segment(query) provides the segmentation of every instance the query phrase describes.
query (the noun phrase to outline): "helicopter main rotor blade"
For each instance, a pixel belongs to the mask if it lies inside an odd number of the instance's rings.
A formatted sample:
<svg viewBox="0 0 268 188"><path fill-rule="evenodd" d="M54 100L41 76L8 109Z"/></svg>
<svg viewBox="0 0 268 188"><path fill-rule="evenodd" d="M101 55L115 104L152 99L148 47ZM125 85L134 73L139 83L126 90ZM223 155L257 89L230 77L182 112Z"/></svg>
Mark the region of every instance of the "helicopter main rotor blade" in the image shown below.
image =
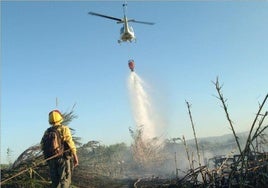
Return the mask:
<svg viewBox="0 0 268 188"><path fill-rule="evenodd" d="M128 22L132 22L137 23L150 25L154 25L156 23L151 22L137 21L133 19L129 19L131 20L128 20Z"/></svg>
<svg viewBox="0 0 268 188"><path fill-rule="evenodd" d="M87 13L95 16L98 16L110 19L115 20L119 22L124 21L121 19L117 18L109 16L108 16L101 14L93 12L91 12Z"/></svg>

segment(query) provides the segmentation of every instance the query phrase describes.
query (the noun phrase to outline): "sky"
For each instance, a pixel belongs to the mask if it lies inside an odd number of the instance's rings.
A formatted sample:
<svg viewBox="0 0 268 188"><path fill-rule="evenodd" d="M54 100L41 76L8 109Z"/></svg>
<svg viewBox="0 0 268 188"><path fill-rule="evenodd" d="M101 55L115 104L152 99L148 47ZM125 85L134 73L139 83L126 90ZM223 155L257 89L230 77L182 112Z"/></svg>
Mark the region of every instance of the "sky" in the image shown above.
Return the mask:
<svg viewBox="0 0 268 188"><path fill-rule="evenodd" d="M48 112L56 108L64 112L69 112L75 103L74 113L79 117L71 122L70 127L75 129L75 136L81 137L83 144L94 139L106 145L123 142L130 144L132 140L128 128L136 128L131 107L131 101L128 86L128 80L131 73L127 65L129 59L135 59L135 73L146 83L146 91L154 106L155 115L162 119L164 126L162 136L167 139L184 136L187 140L193 137L186 101L191 104L191 110L197 137L219 136L232 133L213 83L217 77L222 85L222 92L227 101L228 109L236 131L240 132L249 130L259 106L267 94L268 72L268 1L128 1L127 16L136 20L154 22L155 26L131 23L138 41L118 44L120 25L114 21L87 14L91 11L119 18L123 18L122 1L30 1L26 2L14 1L1 1L1 163L5 163L7 159L6 150L10 148L13 161L27 148L40 142L42 136L48 125Z"/></svg>

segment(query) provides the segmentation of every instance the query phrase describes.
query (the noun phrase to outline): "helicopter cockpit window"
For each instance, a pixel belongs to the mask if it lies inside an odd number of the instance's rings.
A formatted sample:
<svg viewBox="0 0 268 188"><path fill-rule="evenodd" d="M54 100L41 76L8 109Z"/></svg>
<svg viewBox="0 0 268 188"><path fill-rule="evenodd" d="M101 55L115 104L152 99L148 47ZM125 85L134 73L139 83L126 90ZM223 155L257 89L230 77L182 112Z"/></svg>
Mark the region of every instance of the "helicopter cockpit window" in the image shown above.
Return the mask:
<svg viewBox="0 0 268 188"><path fill-rule="evenodd" d="M124 33L124 28L123 26L120 30L120 33Z"/></svg>

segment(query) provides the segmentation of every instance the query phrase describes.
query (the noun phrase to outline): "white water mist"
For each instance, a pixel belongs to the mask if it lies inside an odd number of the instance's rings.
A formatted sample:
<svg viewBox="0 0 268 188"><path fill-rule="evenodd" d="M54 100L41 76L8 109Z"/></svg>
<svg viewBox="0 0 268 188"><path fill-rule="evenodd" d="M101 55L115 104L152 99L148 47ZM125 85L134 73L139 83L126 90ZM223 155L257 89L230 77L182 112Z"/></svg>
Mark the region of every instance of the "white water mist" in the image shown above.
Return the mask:
<svg viewBox="0 0 268 188"><path fill-rule="evenodd" d="M141 78L134 72L131 72L131 73L129 77L129 88L130 98L132 103L132 107L134 119L137 127L142 128L143 132L143 139L150 139L159 136L158 134L157 136L157 129L156 127L157 123L154 117L155 116L152 105L151 100L146 91L145 84Z"/></svg>

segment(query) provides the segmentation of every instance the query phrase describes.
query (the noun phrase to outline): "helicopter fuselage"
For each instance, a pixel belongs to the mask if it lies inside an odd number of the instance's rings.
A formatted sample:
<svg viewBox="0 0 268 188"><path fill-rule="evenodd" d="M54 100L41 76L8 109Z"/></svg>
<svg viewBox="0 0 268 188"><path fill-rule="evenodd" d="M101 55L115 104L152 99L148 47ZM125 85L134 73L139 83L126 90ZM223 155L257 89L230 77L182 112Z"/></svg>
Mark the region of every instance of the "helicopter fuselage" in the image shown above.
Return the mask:
<svg viewBox="0 0 268 188"><path fill-rule="evenodd" d="M123 28L122 26L121 30L123 30L123 32L121 32L120 39L122 41L127 41L131 42L136 39L135 38L134 32L129 30L130 31L124 31L124 26ZM131 29L130 27L129 29Z"/></svg>
<svg viewBox="0 0 268 188"><path fill-rule="evenodd" d="M135 36L133 28L130 25L129 27L128 21L125 15L124 18L123 26L120 30L120 40L118 40L119 43L123 41L125 42L127 41L131 42L136 39Z"/></svg>
<svg viewBox="0 0 268 188"><path fill-rule="evenodd" d="M137 21L133 19L127 19L126 14L126 3L123 4L124 17L122 19L97 13L93 12L89 12L89 14L96 16L99 16L104 18L111 19L117 21L118 24L123 24L123 26L120 30L120 40L119 38L118 43L125 42L129 42L136 41L136 39L133 28L127 24L130 22L134 22L137 23L153 25L154 23L151 22Z"/></svg>

